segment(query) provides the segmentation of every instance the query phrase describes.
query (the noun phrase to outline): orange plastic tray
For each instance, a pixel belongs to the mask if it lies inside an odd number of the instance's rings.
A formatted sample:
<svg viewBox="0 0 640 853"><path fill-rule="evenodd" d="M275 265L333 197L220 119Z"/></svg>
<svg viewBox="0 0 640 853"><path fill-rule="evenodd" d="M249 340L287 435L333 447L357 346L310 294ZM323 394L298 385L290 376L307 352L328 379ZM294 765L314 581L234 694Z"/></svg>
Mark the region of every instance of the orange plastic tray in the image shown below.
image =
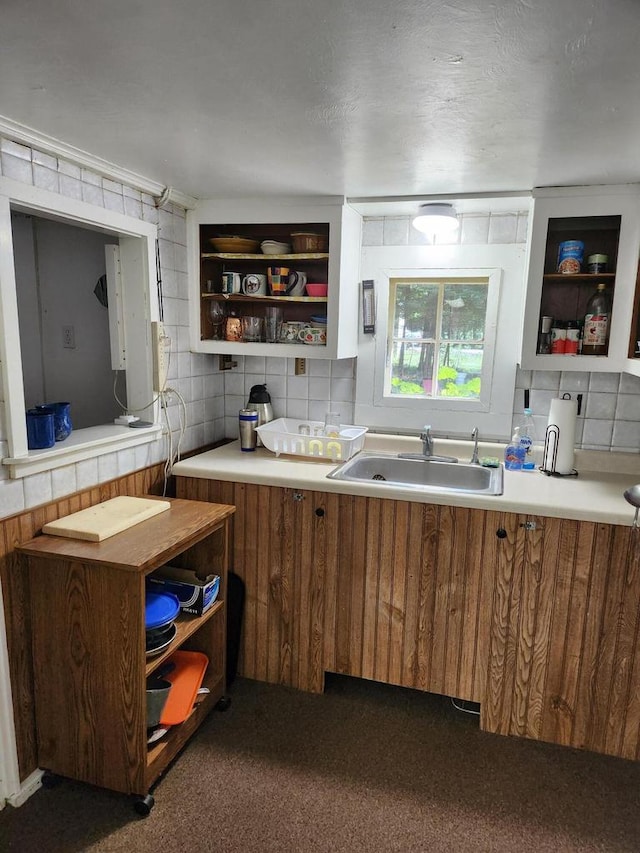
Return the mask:
<svg viewBox="0 0 640 853"><path fill-rule="evenodd" d="M198 692L201 686L208 663L208 657L200 652L178 650L167 661L175 664L175 668L164 677L172 684L168 697L160 719L160 725L165 726L177 725L185 721L191 712Z"/></svg>

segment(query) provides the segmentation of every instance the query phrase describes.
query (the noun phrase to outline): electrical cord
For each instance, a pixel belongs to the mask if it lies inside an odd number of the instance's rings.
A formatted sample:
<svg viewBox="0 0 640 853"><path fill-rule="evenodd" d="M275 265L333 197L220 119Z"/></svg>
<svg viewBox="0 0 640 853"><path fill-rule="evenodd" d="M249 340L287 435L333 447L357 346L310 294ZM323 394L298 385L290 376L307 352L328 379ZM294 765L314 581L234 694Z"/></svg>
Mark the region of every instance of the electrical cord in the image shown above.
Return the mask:
<svg viewBox="0 0 640 853"><path fill-rule="evenodd" d="M161 394L161 407L164 416L167 434L167 453L164 470L163 497L166 493L169 477L171 476L173 465L180 460L182 442L186 433L187 412L185 399L182 396L176 389L167 387ZM174 449L174 440L168 413L168 399L171 394L175 395L179 403L178 413L179 417L179 430L177 443Z"/></svg>
<svg viewBox="0 0 640 853"><path fill-rule="evenodd" d="M480 710L470 708L466 708L461 706L457 704L454 698L450 697L451 703L456 710L469 714L477 716L481 715L480 714ZM466 701L465 699L460 701Z"/></svg>
<svg viewBox="0 0 640 853"><path fill-rule="evenodd" d="M118 404L122 409L123 414L130 414L139 412L143 412L148 408L156 403L160 399L163 392L159 392L150 402L137 409L130 408L120 400L117 394L117 386L118 374L125 371L115 370L114 375L113 392L114 398Z"/></svg>

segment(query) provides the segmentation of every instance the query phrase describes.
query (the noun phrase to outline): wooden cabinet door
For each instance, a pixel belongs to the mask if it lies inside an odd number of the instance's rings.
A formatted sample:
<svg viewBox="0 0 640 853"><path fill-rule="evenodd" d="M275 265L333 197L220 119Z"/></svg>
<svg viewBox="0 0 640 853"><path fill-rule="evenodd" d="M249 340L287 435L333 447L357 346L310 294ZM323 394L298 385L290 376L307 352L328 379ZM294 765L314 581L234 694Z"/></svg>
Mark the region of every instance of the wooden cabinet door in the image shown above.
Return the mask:
<svg viewBox="0 0 640 853"><path fill-rule="evenodd" d="M499 548L498 570L494 595L487 694L481 710L481 727L497 733L527 737L637 759L640 727L640 655L638 649L640 601L640 547L637 534L630 528L568 520L505 515L505 536Z"/></svg>
<svg viewBox="0 0 640 853"><path fill-rule="evenodd" d="M494 582L497 514L476 510L373 498L339 496L337 510L332 513L327 569L328 607L325 620L325 670L406 686L480 702L486 685L486 661L488 657L490 603ZM331 542L338 543L333 554Z"/></svg>
<svg viewBox="0 0 640 853"><path fill-rule="evenodd" d="M331 514L327 506L328 496L323 493L259 485L178 477L177 492L182 497L233 504L237 508L233 520L230 567L245 583L245 597L239 671L245 677L267 682L283 684L309 691L321 692L324 686L323 641L325 597L326 523Z"/></svg>

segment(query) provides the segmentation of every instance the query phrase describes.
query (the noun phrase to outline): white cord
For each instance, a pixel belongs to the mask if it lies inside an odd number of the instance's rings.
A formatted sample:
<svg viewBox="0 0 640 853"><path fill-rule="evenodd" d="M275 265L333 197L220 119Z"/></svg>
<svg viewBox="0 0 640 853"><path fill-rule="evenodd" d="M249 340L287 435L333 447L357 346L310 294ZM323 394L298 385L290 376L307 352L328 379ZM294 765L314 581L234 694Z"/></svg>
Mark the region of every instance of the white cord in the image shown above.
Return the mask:
<svg viewBox="0 0 640 853"><path fill-rule="evenodd" d="M168 449L164 469L164 475L163 494L165 496L169 478L171 474L173 466L180 458L181 447L186 431L187 412L185 400L179 392L173 388L166 388L161 395L161 407L164 414L167 431ZM179 403L179 428L177 444L174 451L173 434L169 420L167 400L169 394L175 394Z"/></svg>
<svg viewBox="0 0 640 853"><path fill-rule="evenodd" d="M162 392L158 393L156 397L153 398L151 402L137 409L130 408L119 399L116 389L118 374L122 371L115 370L114 375L113 392L114 398L118 404L122 409L123 414L131 414L144 411L151 406L161 398Z"/></svg>
<svg viewBox="0 0 640 853"><path fill-rule="evenodd" d="M462 707L457 704L454 698L450 697L450 701L456 710L466 713L478 716L480 715L480 710L471 709ZM464 701L466 700L461 700Z"/></svg>

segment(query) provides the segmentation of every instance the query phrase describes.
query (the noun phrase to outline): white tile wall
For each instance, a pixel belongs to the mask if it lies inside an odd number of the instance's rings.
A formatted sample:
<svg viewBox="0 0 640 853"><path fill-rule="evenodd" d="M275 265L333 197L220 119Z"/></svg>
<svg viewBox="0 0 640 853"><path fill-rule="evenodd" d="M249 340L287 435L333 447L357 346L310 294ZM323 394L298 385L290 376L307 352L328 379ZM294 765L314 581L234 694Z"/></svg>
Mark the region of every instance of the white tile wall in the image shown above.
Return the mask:
<svg viewBox="0 0 640 853"><path fill-rule="evenodd" d="M181 447L186 451L223 438L225 433L224 383L218 369L217 356L189 353L186 230L185 211L174 204L158 210L153 197L132 187L123 185L93 171L4 138L0 138L0 174L18 181L81 200L96 207L110 209L158 225L164 298L164 316L173 345L169 375L171 384L184 399L188 412L188 427ZM0 517L5 517L163 460L167 451L168 441L161 439L154 443L90 459L70 466L17 480L0 476ZM175 444L179 440L179 400L175 395L168 408ZM0 439L6 435L3 407L0 402Z"/></svg>
<svg viewBox="0 0 640 853"><path fill-rule="evenodd" d="M586 374L573 371L518 371L514 393L513 426L517 421L523 406L523 389L528 388L539 440L543 440L551 400L563 393L583 394L581 413L577 422L576 447L640 452L640 379L624 374ZM353 423L355 391L355 360L334 361L324 360L308 360L308 381L293 376L293 359L267 358L264 366L246 359L233 372L246 372L250 380L243 384L229 375L225 375L225 393L226 435L237 436L237 409L246 402L238 389L243 388L246 398L251 384L265 381L271 394L275 415L322 420L328 405L339 411L344 422ZM489 214L461 214L459 234L453 240L466 244L507 243L524 243L527 237L528 217L527 212L518 211L511 213ZM363 246L424 244L428 239L410 226L410 217L369 217L363 221ZM324 383L315 382L314 377L324 377Z"/></svg>
<svg viewBox="0 0 640 853"><path fill-rule="evenodd" d="M552 371L519 371L516 377L516 388L514 399L513 425L516 424L524 403L523 389L530 388L530 403L535 420L537 437L541 442L544 438L551 399L568 392L573 399L582 394L581 406L576 429L576 446L583 449L640 452L640 378L625 374L583 373Z"/></svg>

